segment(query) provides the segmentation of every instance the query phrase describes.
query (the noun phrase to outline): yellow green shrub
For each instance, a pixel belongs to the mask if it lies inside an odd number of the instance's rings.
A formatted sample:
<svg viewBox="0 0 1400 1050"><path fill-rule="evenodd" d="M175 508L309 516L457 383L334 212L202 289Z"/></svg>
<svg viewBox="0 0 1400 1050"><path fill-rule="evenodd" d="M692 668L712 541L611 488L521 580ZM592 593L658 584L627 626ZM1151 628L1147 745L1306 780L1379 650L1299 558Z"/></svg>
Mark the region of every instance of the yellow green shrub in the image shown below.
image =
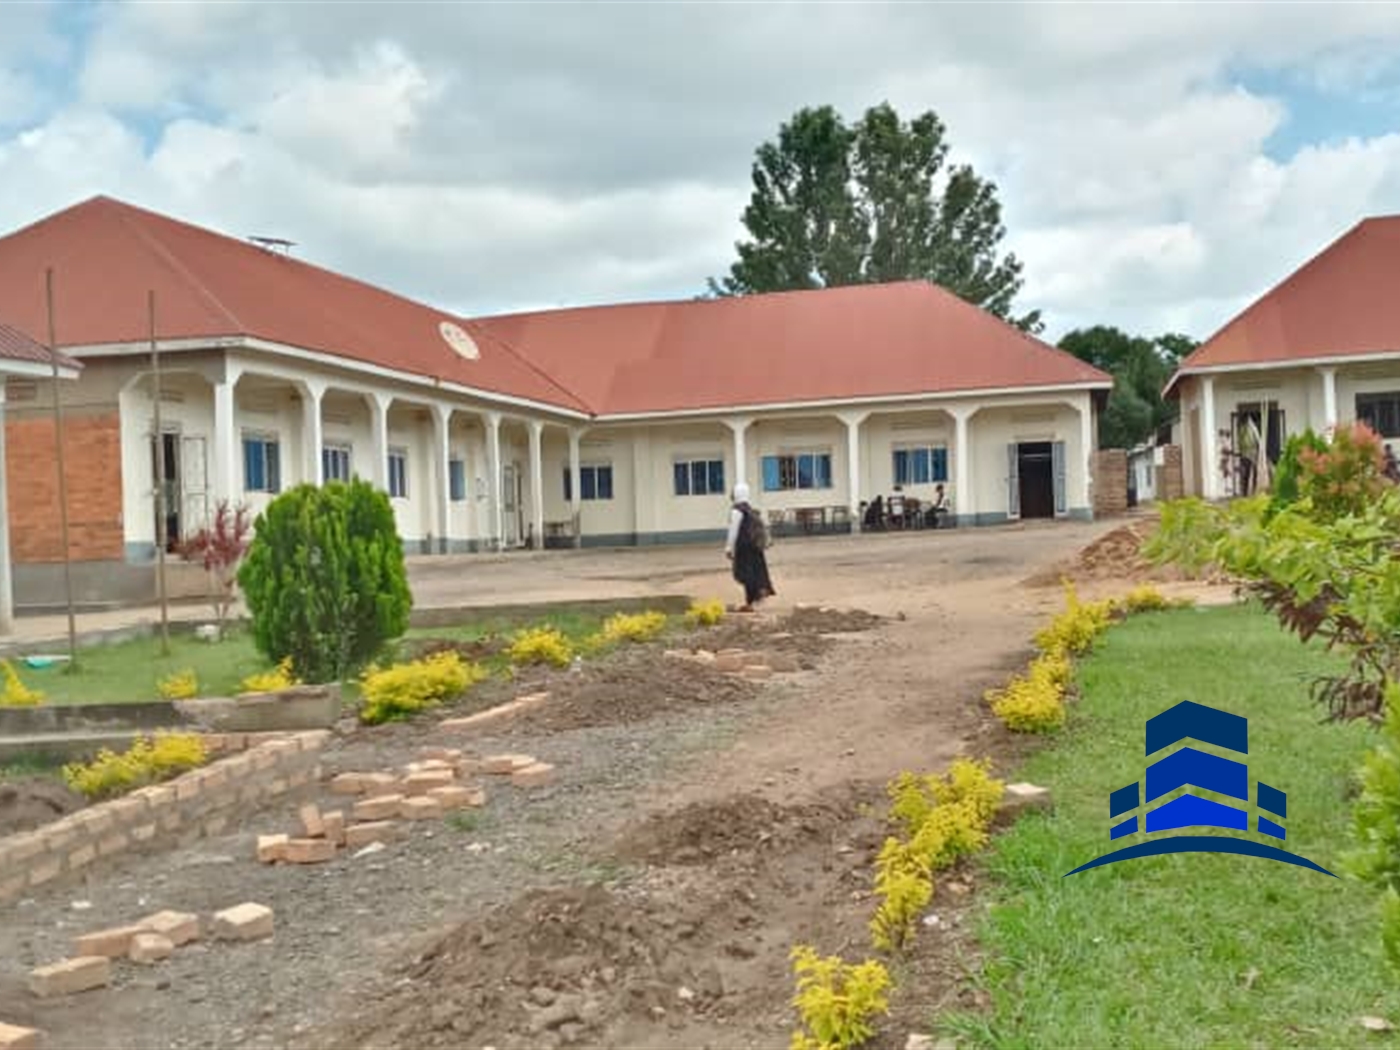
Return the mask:
<svg viewBox="0 0 1400 1050"><path fill-rule="evenodd" d="M877 950L896 951L903 948L913 933L918 917L931 901L934 890L930 874L905 870L896 870L877 873L876 892L883 899L870 923L872 940Z"/></svg>
<svg viewBox="0 0 1400 1050"><path fill-rule="evenodd" d="M990 759L977 760L958 758L952 762L948 771L943 777L932 778L930 786L938 805L969 804L983 824L990 824L1004 795L1005 782L991 776L992 763Z"/></svg>
<svg viewBox="0 0 1400 1050"><path fill-rule="evenodd" d="M927 863L931 871L949 867L960 857L975 852L988 842L989 819L984 819L974 799L954 803L937 805L931 812L909 842L909 848L913 856Z"/></svg>
<svg viewBox="0 0 1400 1050"><path fill-rule="evenodd" d="M798 988L793 1001L805 1030L794 1032L790 1050L846 1050L864 1043L875 1034L874 1018L888 1012L889 973L881 963L872 959L856 965L845 963L839 956L821 957L812 947L798 945L791 952Z"/></svg>
<svg viewBox="0 0 1400 1050"><path fill-rule="evenodd" d="M725 615L725 607L722 601L715 599L693 601L686 614L686 620L692 625L705 627L717 625L722 621Z"/></svg>
<svg viewBox="0 0 1400 1050"><path fill-rule="evenodd" d="M1057 685L1049 672L1033 673L1026 677L1016 677L1001 690L989 691L986 696L994 714L1013 732L1045 733L1055 731L1063 725L1066 717L1062 688Z"/></svg>
<svg viewBox="0 0 1400 1050"><path fill-rule="evenodd" d="M4 684L3 691L0 691L0 706L17 707L39 706L43 703L45 696L43 692L30 688L22 681L17 672L8 660L0 660L0 674L3 674Z"/></svg>
<svg viewBox="0 0 1400 1050"><path fill-rule="evenodd" d="M259 693L274 692L291 688L302 683L293 673L291 657L286 657L275 668L270 671L247 676L241 683L242 693Z"/></svg>
<svg viewBox="0 0 1400 1050"><path fill-rule="evenodd" d="M152 737L138 738L126 752L117 753L104 748L91 762L67 764L62 771L63 779L70 788L91 800L109 798L146 785L163 781L204 764L208 759L207 749L202 738L195 734L170 733L159 731Z"/></svg>
<svg viewBox="0 0 1400 1050"><path fill-rule="evenodd" d="M575 655L570 641L555 627L536 627L519 632L514 638L507 652L509 660L514 664L547 664L559 667L567 666Z"/></svg>
<svg viewBox="0 0 1400 1050"><path fill-rule="evenodd" d="M667 618L665 613L653 611L634 614L618 613L608 618L604 623L601 633L603 640L609 643L626 641L635 642L644 642L652 640L666 628Z"/></svg>
<svg viewBox="0 0 1400 1050"><path fill-rule="evenodd" d="M372 666L361 676L362 705L360 711L361 722L372 725L405 718L459 695L472 685L488 677L486 670L478 665L466 662L455 651L443 651L413 662L403 663L382 669Z"/></svg>
<svg viewBox="0 0 1400 1050"><path fill-rule="evenodd" d="M158 684L159 695L165 700L180 700L193 698L199 695L199 685L196 673L191 668L174 673L161 680Z"/></svg>
<svg viewBox="0 0 1400 1050"><path fill-rule="evenodd" d="M1066 580L1064 584L1066 595L1066 609L1035 635L1036 645L1043 653L1077 655L1087 652L1101 633L1109 626L1113 613L1113 603L1106 601L1086 603L1080 601L1072 582Z"/></svg>

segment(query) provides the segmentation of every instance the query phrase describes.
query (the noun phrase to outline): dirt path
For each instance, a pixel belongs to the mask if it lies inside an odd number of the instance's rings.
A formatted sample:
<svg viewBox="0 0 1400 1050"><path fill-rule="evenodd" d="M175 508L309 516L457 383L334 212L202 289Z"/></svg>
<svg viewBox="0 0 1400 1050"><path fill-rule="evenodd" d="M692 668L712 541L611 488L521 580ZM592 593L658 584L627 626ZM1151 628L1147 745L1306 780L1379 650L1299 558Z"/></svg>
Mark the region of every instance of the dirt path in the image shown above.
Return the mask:
<svg viewBox="0 0 1400 1050"><path fill-rule="evenodd" d="M719 628L705 642L784 652L807 670L761 684L735 680L641 649L544 682L552 700L538 715L467 744L474 752L527 751L559 767L559 785L529 792L499 787L472 824L427 828L377 854L308 868L262 867L251 860L253 836L290 825L287 808L250 816L244 825L191 851L139 858L79 891L37 895L0 923L0 1019L42 1027L58 1047L553 1047L766 1047L786 1045L793 1023L788 950L800 941L854 955L868 952L869 871L883 832L876 819L884 783L902 769L937 770L960 751L1000 754L1008 744L979 703L981 693L1025 659L1033 622L1060 602L1059 592L1022 584L1107 530L1104 525L985 530L969 534L780 545L773 559L780 600L771 614ZM55 1004L36 1003L22 988L28 968L64 955L72 935L168 907L206 912L245 900L268 902L279 915L277 936L257 945L186 950L155 971L122 970L116 987ZM647 561L575 563L578 574L641 575L625 584L648 593L727 593L711 557L680 550ZM909 962L919 973L919 1000L898 1008L920 1025L943 997L957 997L964 887L954 880L940 911L938 949ZM348 736L327 752L327 770L380 768L409 760L424 743L441 743L428 726L404 726ZM796 607L807 602L869 611L879 620ZM895 1024L884 1046L903 1045Z"/></svg>

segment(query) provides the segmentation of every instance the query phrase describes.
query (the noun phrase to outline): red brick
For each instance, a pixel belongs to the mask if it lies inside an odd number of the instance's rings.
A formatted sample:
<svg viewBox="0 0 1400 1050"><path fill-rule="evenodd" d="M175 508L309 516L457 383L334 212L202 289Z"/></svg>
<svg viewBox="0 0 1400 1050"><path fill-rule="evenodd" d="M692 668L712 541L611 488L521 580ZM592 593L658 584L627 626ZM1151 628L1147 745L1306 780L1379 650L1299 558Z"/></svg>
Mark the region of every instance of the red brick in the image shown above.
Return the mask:
<svg viewBox="0 0 1400 1050"><path fill-rule="evenodd" d="M388 842L397 836L398 828L394 821L382 820L349 825L346 829L346 844L348 848L358 848L374 842Z"/></svg>
<svg viewBox="0 0 1400 1050"><path fill-rule="evenodd" d="M40 1050L42 1035L38 1030L11 1025L0 1022L0 1050Z"/></svg>
<svg viewBox="0 0 1400 1050"><path fill-rule="evenodd" d="M529 766L517 770L510 775L512 783L522 787L541 786L554 782L555 777L555 769L552 764L541 762L537 762Z"/></svg>
<svg viewBox="0 0 1400 1050"><path fill-rule="evenodd" d="M307 836L313 838L323 837L325 830L323 820L319 807L309 802L299 808L299 818Z"/></svg>
<svg viewBox="0 0 1400 1050"><path fill-rule="evenodd" d="M284 859L284 851L290 837L286 834L258 835L256 846L256 855L258 860L263 863L274 863Z"/></svg>
<svg viewBox="0 0 1400 1050"><path fill-rule="evenodd" d="M396 816L404 796L400 794L393 794L365 799L356 803L352 810L352 818L356 821L376 821Z"/></svg>
<svg viewBox="0 0 1400 1050"><path fill-rule="evenodd" d="M48 998L78 993L105 986L111 981L111 962L105 955L73 958L32 970L29 976L29 988L34 995L41 998Z"/></svg>
<svg viewBox="0 0 1400 1050"><path fill-rule="evenodd" d="M440 818L443 814L443 809L437 800L424 796L414 796L401 801L398 814L403 818L409 820L418 820Z"/></svg>
<svg viewBox="0 0 1400 1050"><path fill-rule="evenodd" d="M127 955L133 938L139 933L146 932L146 928L140 924L130 924L87 934L76 938L73 943L73 953L74 957L97 956L117 958Z"/></svg>
<svg viewBox="0 0 1400 1050"><path fill-rule="evenodd" d="M452 785L433 789L429 792L427 797L437 802L443 811L451 811L467 807L477 807L484 804L484 791L463 785Z"/></svg>
<svg viewBox="0 0 1400 1050"><path fill-rule="evenodd" d="M534 764L536 760L533 756L514 754L500 754L486 757L483 761L481 767L482 772L489 775L508 775Z"/></svg>
<svg viewBox="0 0 1400 1050"><path fill-rule="evenodd" d="M122 450L119 413L105 408L99 411L71 409L65 413L63 424L66 481L70 508L69 555L76 561L120 561L124 560ZM32 415L10 412L6 423L5 464L10 476L26 478L24 498L9 500L8 508L12 557L16 564L56 563L63 561L57 479L52 476L55 455L53 419L44 412Z"/></svg>
<svg viewBox="0 0 1400 1050"><path fill-rule="evenodd" d="M442 761L454 766L462 757L461 749L436 746L421 747L418 753L421 760L428 761Z"/></svg>
<svg viewBox="0 0 1400 1050"><path fill-rule="evenodd" d="M326 839L338 845L345 845L345 836L346 820L343 812L338 810L322 814L323 826Z"/></svg>
<svg viewBox="0 0 1400 1050"><path fill-rule="evenodd" d="M404 781L404 787L407 794L413 796L425 796L434 788L449 786L456 781L455 773L450 769L442 769L411 773Z"/></svg>
<svg viewBox="0 0 1400 1050"><path fill-rule="evenodd" d="M167 937L151 932L144 932L136 935L132 940L128 956L131 961L149 965L168 958L173 954L175 946Z"/></svg>
<svg viewBox="0 0 1400 1050"><path fill-rule="evenodd" d="M213 917L213 933L218 939L233 940L252 940L259 939L272 935L274 927L274 916L272 910L266 906L249 902L215 913Z"/></svg>
<svg viewBox="0 0 1400 1050"><path fill-rule="evenodd" d="M76 871L90 863L96 858L97 853L95 845L89 844L77 848L68 855L67 866L69 871Z"/></svg>
<svg viewBox="0 0 1400 1050"><path fill-rule="evenodd" d="M51 881L59 875L63 864L59 858L52 858L43 860L33 865L29 871L29 886L37 887Z"/></svg>
<svg viewBox="0 0 1400 1050"><path fill-rule="evenodd" d="M167 910L156 913L141 920L138 925L150 932L158 934L168 939L176 948L198 940L200 936L200 921L198 915Z"/></svg>
<svg viewBox="0 0 1400 1050"><path fill-rule="evenodd" d="M330 789L333 794L342 795L359 795L365 791L364 775L359 773L347 772L338 775L331 780Z"/></svg>
<svg viewBox="0 0 1400 1050"><path fill-rule="evenodd" d="M336 853L336 844L327 838L291 838L282 848L282 858L286 863L301 864L323 863L333 859Z"/></svg>

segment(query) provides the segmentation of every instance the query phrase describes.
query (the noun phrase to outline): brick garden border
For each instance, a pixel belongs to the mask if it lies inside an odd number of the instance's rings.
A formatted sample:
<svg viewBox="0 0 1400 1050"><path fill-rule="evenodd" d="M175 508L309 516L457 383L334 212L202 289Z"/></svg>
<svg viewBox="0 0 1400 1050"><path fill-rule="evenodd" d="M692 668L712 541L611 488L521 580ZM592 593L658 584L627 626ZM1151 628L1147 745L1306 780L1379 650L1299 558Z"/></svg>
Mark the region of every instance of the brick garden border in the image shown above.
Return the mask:
<svg viewBox="0 0 1400 1050"><path fill-rule="evenodd" d="M212 753L227 756L161 784L144 787L113 800L89 806L38 829L0 838L0 904L9 902L40 886L70 882L99 868L108 860L129 853L181 846L227 831L236 813L275 798L315 790L321 776L320 751L333 734L325 730L288 734L228 734L204 737Z"/></svg>

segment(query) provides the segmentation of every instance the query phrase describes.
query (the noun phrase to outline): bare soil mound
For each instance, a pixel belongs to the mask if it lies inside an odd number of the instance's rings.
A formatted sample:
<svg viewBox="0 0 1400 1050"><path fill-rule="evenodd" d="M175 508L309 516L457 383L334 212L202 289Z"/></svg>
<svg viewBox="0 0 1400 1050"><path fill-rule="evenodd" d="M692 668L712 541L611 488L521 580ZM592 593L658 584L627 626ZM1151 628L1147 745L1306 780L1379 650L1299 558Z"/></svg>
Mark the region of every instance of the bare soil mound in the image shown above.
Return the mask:
<svg viewBox="0 0 1400 1050"><path fill-rule="evenodd" d="M852 815L848 807L831 805L780 806L757 795L739 795L715 802L698 803L648 817L617 844L615 854L622 858L656 864L683 866L708 863L720 856L736 852L791 850L805 840L823 840Z"/></svg>
<svg viewBox="0 0 1400 1050"><path fill-rule="evenodd" d="M547 704L519 717L514 724L523 730L555 732L589 727L641 722L671 711L744 702L757 696L759 687L750 681L739 679L704 666L665 658L655 645L620 651L577 674L566 672L551 675L544 687L551 693Z"/></svg>
<svg viewBox="0 0 1400 1050"><path fill-rule="evenodd" d="M31 830L52 822L85 806L85 799L57 781L36 777L0 783L0 836Z"/></svg>
<svg viewBox="0 0 1400 1050"><path fill-rule="evenodd" d="M1076 556L1024 580L1025 585L1031 587L1059 587L1064 579L1077 583L1112 580L1151 582L1176 582L1193 578L1174 566L1156 566L1142 555L1142 547L1157 529L1156 518L1144 518L1126 524L1109 532L1084 548Z"/></svg>

